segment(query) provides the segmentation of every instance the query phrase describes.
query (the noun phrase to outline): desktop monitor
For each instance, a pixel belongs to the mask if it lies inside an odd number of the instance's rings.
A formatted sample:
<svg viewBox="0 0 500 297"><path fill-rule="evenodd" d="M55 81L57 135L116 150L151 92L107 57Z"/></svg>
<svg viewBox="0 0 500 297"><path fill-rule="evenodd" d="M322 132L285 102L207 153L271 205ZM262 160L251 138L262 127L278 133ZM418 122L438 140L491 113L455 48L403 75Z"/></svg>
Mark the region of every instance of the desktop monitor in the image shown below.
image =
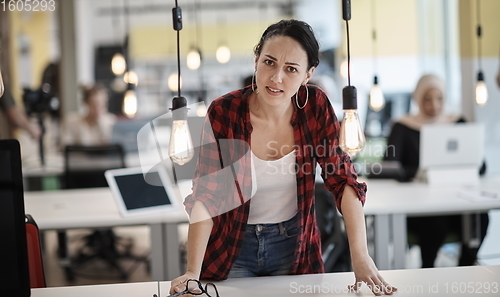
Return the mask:
<svg viewBox="0 0 500 297"><path fill-rule="evenodd" d="M21 166L20 146L18 140L0 140L0 227L2 231L0 249L0 296L17 296L21 297L30 296L29 268L28 263L27 244L25 220L24 200L23 191L23 180Z"/></svg>

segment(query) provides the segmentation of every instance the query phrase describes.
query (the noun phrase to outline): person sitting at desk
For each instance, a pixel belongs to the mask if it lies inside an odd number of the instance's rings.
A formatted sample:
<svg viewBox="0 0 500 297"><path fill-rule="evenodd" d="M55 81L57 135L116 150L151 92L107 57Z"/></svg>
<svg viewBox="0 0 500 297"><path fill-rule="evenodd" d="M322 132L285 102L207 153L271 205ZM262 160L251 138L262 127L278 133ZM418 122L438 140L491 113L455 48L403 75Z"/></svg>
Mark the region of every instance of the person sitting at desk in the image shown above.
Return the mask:
<svg viewBox="0 0 500 297"><path fill-rule="evenodd" d="M0 108L6 116L10 124L17 128L21 128L28 132L33 139L38 140L41 135L41 129L39 125L31 122L24 111L19 108L16 104L10 90L6 87L4 94L0 98Z"/></svg>
<svg viewBox="0 0 500 297"><path fill-rule="evenodd" d="M376 294L391 294L397 290L383 279L368 253L363 205L365 200L366 184L357 181L357 175L350 157L339 149L339 123L324 91L317 87L307 84L319 62L319 46L311 27L304 22L296 20L283 20L266 28L254 51L254 78L252 84L215 99L208 110L201 141L208 144L201 147L193 184L193 193L187 197L184 203L190 216L187 249L187 273L171 281L170 294L185 290L187 279L209 279L222 280L227 278L324 273L324 268L315 211L315 169L318 162L321 166L325 187L332 193L345 221L355 279L354 290L362 282L366 282ZM223 163L225 168L218 168Z"/></svg>
<svg viewBox="0 0 500 297"><path fill-rule="evenodd" d="M108 94L106 88L99 83L89 88L83 86L83 99L86 109L86 114L82 115L69 115L63 126L62 145L83 145L87 146L94 145L102 145L109 144L111 137L112 128L116 120L116 116L107 112Z"/></svg>
<svg viewBox="0 0 500 297"><path fill-rule="evenodd" d="M413 98L419 107L418 114L404 116L394 124L387 142L387 150L384 160L399 161L405 172L404 180L409 181L415 177L419 167L419 160L420 130L423 125L445 123L465 122L464 118L454 115L445 115L443 111L445 96L445 84L438 76L431 74L421 76L413 93ZM448 234L453 233L458 234L462 240L462 215L443 216L411 217L407 219L408 233L416 235L418 244L421 248L422 268L433 267L438 252ZM470 247L468 243L462 243L461 252L458 265L462 266L471 265L475 263L478 250L485 236L488 223L488 213L481 213L478 218L472 216L472 222L480 226L480 235L476 234L479 240L479 246ZM484 174L487 165L483 164L479 174Z"/></svg>

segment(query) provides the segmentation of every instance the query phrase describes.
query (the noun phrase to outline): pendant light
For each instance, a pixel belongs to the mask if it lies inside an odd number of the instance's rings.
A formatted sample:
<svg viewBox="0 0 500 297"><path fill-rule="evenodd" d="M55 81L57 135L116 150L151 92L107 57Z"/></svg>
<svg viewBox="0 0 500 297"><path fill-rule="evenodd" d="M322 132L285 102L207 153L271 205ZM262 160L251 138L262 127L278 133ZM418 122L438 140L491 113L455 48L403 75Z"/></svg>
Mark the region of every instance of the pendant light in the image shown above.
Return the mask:
<svg viewBox="0 0 500 297"><path fill-rule="evenodd" d="M364 148L365 142L365 137L361 127L357 110L357 91L355 87L350 85L350 49L349 26L348 20L351 20L351 9L350 0L342 0L343 19L345 20L347 37L347 59L348 81L348 86L344 87L342 92L343 98L343 109L344 111L339 138L339 145L342 150L352 156L353 156Z"/></svg>
<svg viewBox="0 0 500 297"><path fill-rule="evenodd" d="M198 69L201 65L202 56L201 51L199 47L199 30L197 12L198 4L195 0L194 9L195 31L195 44L191 46L191 48L187 55L186 60L187 67L192 70L194 70Z"/></svg>
<svg viewBox="0 0 500 297"><path fill-rule="evenodd" d="M477 81L475 93L475 97L476 103L480 106L484 106L488 99L488 91L485 84L484 79L484 75L482 71L481 54L481 43L480 39L482 35L482 30L480 22L480 1L476 0L477 16L477 22L478 22L476 31L477 35L478 47L478 68L479 68L477 76Z"/></svg>
<svg viewBox="0 0 500 297"><path fill-rule="evenodd" d="M173 23L173 27L177 32L177 68L178 72L177 77L177 88L178 96L174 97L172 101L172 127L168 151L169 156L172 161L173 162L179 165L183 165L190 161L194 157L194 152L192 140L187 120L187 99L181 96L180 44L180 31L182 28L182 11L178 4L177 0L175 0L175 8L172 9Z"/></svg>
<svg viewBox="0 0 500 297"><path fill-rule="evenodd" d="M193 46L189 52L188 52L186 60L187 67L192 70L195 70L199 68L201 64L201 54L197 47L195 46Z"/></svg>
<svg viewBox="0 0 500 297"><path fill-rule="evenodd" d="M377 72L377 44L376 40L377 38L377 34L375 24L375 0L373 0L372 3L372 38L373 54L372 54L374 74L373 80L373 84L372 88L370 92L370 99L369 103L371 109L377 112L383 108L385 104L385 99L382 91L378 83L379 83Z"/></svg>
<svg viewBox="0 0 500 297"><path fill-rule="evenodd" d="M126 12L126 21L127 35L125 45L124 47L125 55L129 57L129 61L126 64L126 72L124 73L123 80L127 85L127 89L124 94L122 109L123 113L128 117L131 118L135 116L137 112L138 105L135 87L138 83L138 78L136 73L130 70L132 65L131 64L129 50L130 16L130 11L129 2L127 1L125 6Z"/></svg>
<svg viewBox="0 0 500 297"><path fill-rule="evenodd" d="M126 68L126 62L125 58L122 53L115 53L113 56L111 63L111 66L113 74L117 76L121 75L125 72Z"/></svg>
<svg viewBox="0 0 500 297"><path fill-rule="evenodd" d="M225 41L221 41L220 45L219 46L216 51L216 59L219 63L223 64L228 63L231 57L231 52ZM221 28L222 36L225 36L224 32L222 32L225 28L225 22L221 20Z"/></svg>
<svg viewBox="0 0 500 297"><path fill-rule="evenodd" d="M119 52L118 52L113 55L111 62L111 69L114 75L117 76L121 76L126 70L126 60L123 54ZM118 18L114 17L113 20L113 26L115 33L114 31L115 36L118 36L118 32L117 28L119 27L118 22ZM123 43L122 46L122 51L124 50L123 47Z"/></svg>

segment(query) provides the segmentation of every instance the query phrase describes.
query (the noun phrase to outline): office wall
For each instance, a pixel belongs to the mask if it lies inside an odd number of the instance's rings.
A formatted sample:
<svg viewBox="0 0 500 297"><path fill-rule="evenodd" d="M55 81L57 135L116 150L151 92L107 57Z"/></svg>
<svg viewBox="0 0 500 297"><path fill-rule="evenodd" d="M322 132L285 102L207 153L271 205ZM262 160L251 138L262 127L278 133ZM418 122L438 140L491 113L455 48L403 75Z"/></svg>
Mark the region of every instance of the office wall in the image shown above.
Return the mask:
<svg viewBox="0 0 500 297"><path fill-rule="evenodd" d="M35 89L40 87L42 73L53 57L57 55L56 36L56 30L54 25L55 13L47 11L31 12L27 12L9 11L10 25L9 31L11 72L3 75L10 75L10 79L14 98L22 105L22 87L27 87Z"/></svg>
<svg viewBox="0 0 500 297"><path fill-rule="evenodd" d="M482 36L480 40L482 49L481 53L482 67L489 95L489 100L485 106L480 107L475 104L474 98L477 73L479 69L478 60L479 53L478 48L478 40L476 34L476 29L478 22L477 2L468 0L459 0L460 8L460 25L461 39L460 43L461 57L462 91L463 96L462 105L463 111L469 120L479 122L485 124L486 128L486 156L489 172L500 172L500 157L498 153L500 150L500 117L497 116L500 109L500 86L497 85L495 78L500 72L499 60L500 50L500 38L498 32L498 28L500 28L500 18L497 16L500 11L500 1L494 0L479 0L480 7L479 16L482 28Z"/></svg>

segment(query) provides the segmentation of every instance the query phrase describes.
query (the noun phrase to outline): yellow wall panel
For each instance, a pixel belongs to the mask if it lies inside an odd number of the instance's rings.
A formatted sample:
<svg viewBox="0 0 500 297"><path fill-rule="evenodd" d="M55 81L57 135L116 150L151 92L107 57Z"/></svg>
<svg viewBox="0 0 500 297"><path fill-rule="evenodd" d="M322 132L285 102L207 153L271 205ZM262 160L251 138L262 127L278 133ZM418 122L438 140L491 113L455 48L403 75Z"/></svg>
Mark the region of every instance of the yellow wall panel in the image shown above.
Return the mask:
<svg viewBox="0 0 500 297"><path fill-rule="evenodd" d="M351 54L359 56L371 56L373 48L372 45L372 5L375 5L375 26L377 33L377 49L378 55L414 55L418 54L418 33L416 0L358 0L351 2L352 17L349 22L351 42Z"/></svg>
<svg viewBox="0 0 500 297"><path fill-rule="evenodd" d="M482 49L481 53L483 57L498 57L500 49L500 19L499 15L500 11L500 1L496 0L460 0L459 2L460 38L461 56L469 58L478 56L478 40L476 30L478 22L477 13L477 1L479 1L480 9L480 19L482 30L481 45Z"/></svg>

